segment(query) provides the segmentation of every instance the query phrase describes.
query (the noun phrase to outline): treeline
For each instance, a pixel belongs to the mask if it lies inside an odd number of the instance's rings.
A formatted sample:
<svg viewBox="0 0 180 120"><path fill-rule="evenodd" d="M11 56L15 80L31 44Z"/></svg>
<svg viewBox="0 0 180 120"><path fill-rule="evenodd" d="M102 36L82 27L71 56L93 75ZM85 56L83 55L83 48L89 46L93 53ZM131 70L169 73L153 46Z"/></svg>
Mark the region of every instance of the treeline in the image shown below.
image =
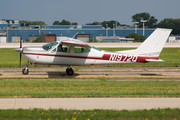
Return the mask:
<svg viewBox="0 0 180 120"><path fill-rule="evenodd" d="M47 25L45 22L41 21L30 21L22 20L18 22L21 23L29 23L29 25Z"/></svg>
<svg viewBox="0 0 180 120"><path fill-rule="evenodd" d="M77 24L79 23L75 22L72 23L63 19L61 22L57 21L54 21L53 25L79 25Z"/></svg>
<svg viewBox="0 0 180 120"><path fill-rule="evenodd" d="M115 28L120 26L129 27L131 26L125 24L121 24L117 21L113 20L110 21L97 22L89 23L85 24L88 25L101 25L105 28L108 28L106 27L111 28Z"/></svg>
<svg viewBox="0 0 180 120"><path fill-rule="evenodd" d="M180 35L180 18L176 19L168 18L169 19L165 19L159 22L157 26L160 28L168 28L173 29L172 34L175 35Z"/></svg>
<svg viewBox="0 0 180 120"><path fill-rule="evenodd" d="M19 23L29 23L29 25L47 25L45 22L41 21L30 21L24 20L20 20ZM6 20L2 19L8 23L10 23L11 20L14 25L14 20L12 20L8 19Z"/></svg>
<svg viewBox="0 0 180 120"><path fill-rule="evenodd" d="M138 13L132 16L132 22L138 22L137 26L138 28L142 28L143 26L143 22L142 24L141 20L147 20L146 24L145 22L145 27L148 28L158 28L156 27L163 28L168 28L173 29L172 33L170 34L176 35L180 35L180 18L176 19L168 18L166 18L158 23L158 21L155 17L150 15L149 13L143 12L142 13ZM128 25L124 24L120 24L118 21L112 20L108 21L106 21L100 22L96 21L92 23L88 23L84 25L101 25L105 28L107 27L111 28L120 27L135 27L133 26ZM54 20L53 25L78 25L78 23L76 22L71 22L63 19L62 21L55 21ZM46 23L42 21L31 21L21 20L20 23L29 23L31 25L46 25ZM5 21L9 23L10 20ZM14 24L14 20L11 20L13 22Z"/></svg>
<svg viewBox="0 0 180 120"><path fill-rule="evenodd" d="M153 16L152 17L149 13L143 12L142 13L138 13L132 16L131 19L132 17L132 22L138 22L137 27L138 28L142 28L143 26L143 22L142 24L141 20L147 20L146 24L145 22L145 27L148 28L158 28L156 27L163 28L168 28L173 29L172 33L170 34L176 35L180 35L180 18L176 19L168 18L166 18L158 23L158 19ZM88 23L84 25L101 25L105 28L107 27L111 28L118 27L131 27L130 25L122 24L121 25L118 21L112 20L110 21L106 21L100 22L96 21L92 23ZM79 25L76 23L72 23L68 21L64 20L60 21L62 22L56 21L52 24L55 25Z"/></svg>

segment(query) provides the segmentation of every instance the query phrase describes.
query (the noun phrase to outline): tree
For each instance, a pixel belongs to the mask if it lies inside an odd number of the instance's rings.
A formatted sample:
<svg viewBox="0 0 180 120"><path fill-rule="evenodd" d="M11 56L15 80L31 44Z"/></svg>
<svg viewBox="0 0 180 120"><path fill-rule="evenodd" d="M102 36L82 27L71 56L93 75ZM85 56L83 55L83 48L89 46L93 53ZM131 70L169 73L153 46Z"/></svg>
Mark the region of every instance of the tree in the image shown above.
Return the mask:
<svg viewBox="0 0 180 120"><path fill-rule="evenodd" d="M72 25L78 25L78 23L77 22L73 22L73 23L70 24Z"/></svg>
<svg viewBox="0 0 180 120"><path fill-rule="evenodd" d="M103 21L101 24L102 26L106 28L106 24L108 24L108 27L113 28L114 28L114 24L115 26L117 22L117 26L118 26L122 25L118 22L113 20L110 21Z"/></svg>
<svg viewBox="0 0 180 120"><path fill-rule="evenodd" d="M45 42L45 38L46 34L42 32L43 33L40 33L38 37L37 36L36 40L32 41L35 42Z"/></svg>
<svg viewBox="0 0 180 120"><path fill-rule="evenodd" d="M18 22L21 23L29 23L29 25L46 25L46 23L42 21L30 21L22 20Z"/></svg>
<svg viewBox="0 0 180 120"><path fill-rule="evenodd" d="M172 33L170 34L179 35L180 35L180 18L178 19L167 18L159 22L157 26L161 28L168 28L173 29Z"/></svg>
<svg viewBox="0 0 180 120"><path fill-rule="evenodd" d="M145 36L134 33L132 33L124 37L129 38L134 38L134 42L142 42L147 38Z"/></svg>
<svg viewBox="0 0 180 120"><path fill-rule="evenodd" d="M54 21L53 25L59 25L59 21Z"/></svg>
<svg viewBox="0 0 180 120"><path fill-rule="evenodd" d="M14 20L9 20L9 19L4 21L8 22L6 23L10 23L10 21L12 21L13 24L14 22Z"/></svg>
<svg viewBox="0 0 180 120"><path fill-rule="evenodd" d="M85 25L101 25L101 22L96 22L98 21L92 23L88 23Z"/></svg>
<svg viewBox="0 0 180 120"><path fill-rule="evenodd" d="M70 22L63 19L60 23L59 25L70 25L71 23Z"/></svg>
<svg viewBox="0 0 180 120"><path fill-rule="evenodd" d="M157 23L158 20L153 16L150 16L150 14L145 12L141 12L143 13L138 13L132 16L132 22L139 22L138 25L139 28L142 28L143 26L143 22L142 24L141 20L146 20L148 21L144 24L149 28L151 28L156 27Z"/></svg>
<svg viewBox="0 0 180 120"><path fill-rule="evenodd" d="M57 21L54 21L53 25L79 25L77 24L79 23L75 22L72 23L63 19L61 22Z"/></svg>

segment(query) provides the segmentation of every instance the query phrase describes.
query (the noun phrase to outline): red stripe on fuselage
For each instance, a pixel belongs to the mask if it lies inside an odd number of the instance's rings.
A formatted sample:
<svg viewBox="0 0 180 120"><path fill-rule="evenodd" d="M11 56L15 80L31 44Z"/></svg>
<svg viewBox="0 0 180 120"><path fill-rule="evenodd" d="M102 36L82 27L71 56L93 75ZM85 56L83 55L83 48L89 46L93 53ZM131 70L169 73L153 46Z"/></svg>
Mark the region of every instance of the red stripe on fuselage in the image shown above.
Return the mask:
<svg viewBox="0 0 180 120"><path fill-rule="evenodd" d="M116 61L132 62L146 62L145 59L152 59L156 60L160 59L158 57L144 56L140 56L128 55L112 54L104 54L103 57L95 57L79 56L65 55L61 55L45 54L29 53L24 53L22 54L35 55L46 56L61 57L75 58L86 59L90 59L101 60Z"/></svg>

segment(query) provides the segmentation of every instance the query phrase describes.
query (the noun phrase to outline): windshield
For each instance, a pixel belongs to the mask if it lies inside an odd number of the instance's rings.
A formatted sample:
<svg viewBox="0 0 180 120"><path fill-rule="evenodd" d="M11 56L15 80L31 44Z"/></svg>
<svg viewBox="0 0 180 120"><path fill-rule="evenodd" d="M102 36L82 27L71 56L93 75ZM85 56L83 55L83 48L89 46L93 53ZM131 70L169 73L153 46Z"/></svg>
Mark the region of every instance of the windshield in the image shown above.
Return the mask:
<svg viewBox="0 0 180 120"><path fill-rule="evenodd" d="M91 47L99 51L103 51L102 50L93 46Z"/></svg>
<svg viewBox="0 0 180 120"><path fill-rule="evenodd" d="M51 42L53 43L49 43L41 47L43 48L43 49L47 51L54 47L54 46L58 44L58 42Z"/></svg>

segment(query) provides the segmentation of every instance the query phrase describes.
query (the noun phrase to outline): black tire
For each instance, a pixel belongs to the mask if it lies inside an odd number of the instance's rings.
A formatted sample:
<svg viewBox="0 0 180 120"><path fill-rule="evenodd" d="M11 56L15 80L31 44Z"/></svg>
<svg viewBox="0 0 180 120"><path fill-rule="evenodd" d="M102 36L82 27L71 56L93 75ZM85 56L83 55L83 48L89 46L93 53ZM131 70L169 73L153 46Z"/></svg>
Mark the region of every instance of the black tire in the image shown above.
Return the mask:
<svg viewBox="0 0 180 120"><path fill-rule="evenodd" d="M25 67L22 71L23 74L26 75L30 72L29 71L28 68L26 71Z"/></svg>
<svg viewBox="0 0 180 120"><path fill-rule="evenodd" d="M74 72L72 68L68 68L67 67L66 72L68 76L72 76L74 73Z"/></svg>

